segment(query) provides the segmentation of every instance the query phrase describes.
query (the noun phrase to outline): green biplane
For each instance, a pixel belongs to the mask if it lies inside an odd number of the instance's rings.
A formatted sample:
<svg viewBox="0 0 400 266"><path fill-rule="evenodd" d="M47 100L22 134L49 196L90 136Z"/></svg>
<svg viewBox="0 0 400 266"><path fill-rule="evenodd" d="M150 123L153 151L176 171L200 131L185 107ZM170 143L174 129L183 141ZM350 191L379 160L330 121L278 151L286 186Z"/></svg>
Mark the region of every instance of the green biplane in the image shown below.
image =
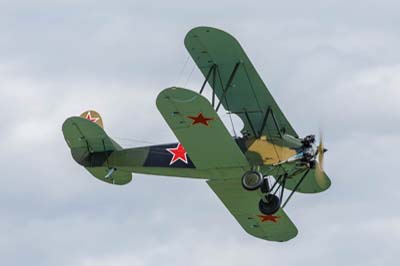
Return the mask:
<svg viewBox="0 0 400 266"><path fill-rule="evenodd" d="M317 193L328 189L331 183L329 178L322 169L323 154L326 150L321 143L317 146L314 135L300 138L288 121L280 109L240 45L234 37L218 29L207 27L197 27L188 32L185 38L185 46L205 78L199 93L183 88L174 87L163 90L157 97L156 106L180 142L167 144L124 149L105 133L100 115L94 111L86 111L79 117L70 117L63 123L62 130L66 141L76 162L83 166L95 177L110 184L123 185L131 181L133 173L196 178L204 179L247 233L256 237L273 241L286 241L296 237L298 230L283 210L294 192L309 193ZM217 114L218 109L222 106L230 113L238 115L245 124L240 137L232 137ZM211 102L202 95L207 82L212 90ZM289 195L284 195L285 189L290 190Z"/></svg>

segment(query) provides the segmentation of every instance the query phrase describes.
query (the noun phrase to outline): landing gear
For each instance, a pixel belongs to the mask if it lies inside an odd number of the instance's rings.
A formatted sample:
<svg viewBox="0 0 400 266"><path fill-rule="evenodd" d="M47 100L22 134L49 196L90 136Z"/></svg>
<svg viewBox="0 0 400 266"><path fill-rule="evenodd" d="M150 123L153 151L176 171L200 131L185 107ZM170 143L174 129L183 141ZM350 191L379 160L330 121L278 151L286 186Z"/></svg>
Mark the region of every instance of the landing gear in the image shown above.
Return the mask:
<svg viewBox="0 0 400 266"><path fill-rule="evenodd" d="M277 177L274 183L270 185L270 181L273 176L264 176L261 172L253 170L244 173L242 177L242 185L246 190L253 191L259 189L258 193L260 196L258 207L260 212L265 215L271 215L277 212L281 208L283 209L297 190L304 180L311 169L316 167L314 161L310 161L306 168L303 168L303 170L297 170L291 173L285 173L278 176ZM294 187L288 196L284 198L284 192L285 188L286 180L292 176L300 175L298 174L303 174L298 180Z"/></svg>
<svg viewBox="0 0 400 266"><path fill-rule="evenodd" d="M316 167L315 163L312 159L304 170L292 172L291 174L285 173L278 176L275 181L271 187L269 181L273 176L264 176L261 172L253 170L245 172L242 177L242 185L246 190L253 191L259 189L259 194L261 198L259 201L259 208L260 212L266 215L271 215L277 212L281 208L283 209L289 201L292 196L297 190L311 169ZM284 193L286 181L291 176L299 174L303 172L303 174L294 187L289 195L284 200Z"/></svg>
<svg viewBox="0 0 400 266"><path fill-rule="evenodd" d="M257 189L260 188L264 181L263 175L259 172L255 171L248 171L242 175L242 186L247 190L252 191Z"/></svg>
<svg viewBox="0 0 400 266"><path fill-rule="evenodd" d="M266 215L271 215L278 211L279 210L281 201L280 200L278 196L271 194L267 194L266 196L262 198L259 202L259 211Z"/></svg>
<svg viewBox="0 0 400 266"><path fill-rule="evenodd" d="M244 173L242 177L242 185L246 190L253 191L259 189L262 194L262 198L259 202L259 208L260 212L266 215L270 215L274 213L279 210L281 201L280 201L279 197L274 194L271 194L271 189L269 185L268 178L263 176L260 172L256 171L249 171Z"/></svg>

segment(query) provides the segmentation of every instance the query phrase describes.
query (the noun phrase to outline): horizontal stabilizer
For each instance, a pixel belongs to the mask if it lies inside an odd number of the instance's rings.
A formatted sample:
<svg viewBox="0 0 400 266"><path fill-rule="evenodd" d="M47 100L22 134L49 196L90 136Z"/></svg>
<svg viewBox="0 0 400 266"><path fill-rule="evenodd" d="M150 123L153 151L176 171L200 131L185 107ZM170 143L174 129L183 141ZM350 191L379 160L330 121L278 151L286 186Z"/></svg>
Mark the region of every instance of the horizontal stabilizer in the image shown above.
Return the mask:
<svg viewBox="0 0 400 266"><path fill-rule="evenodd" d="M87 119L80 117L69 117L64 123L62 127L63 132L65 139L67 143L71 149L80 149L85 148L89 153L100 152L113 151L122 149L121 147L109 137L106 133L103 128Z"/></svg>

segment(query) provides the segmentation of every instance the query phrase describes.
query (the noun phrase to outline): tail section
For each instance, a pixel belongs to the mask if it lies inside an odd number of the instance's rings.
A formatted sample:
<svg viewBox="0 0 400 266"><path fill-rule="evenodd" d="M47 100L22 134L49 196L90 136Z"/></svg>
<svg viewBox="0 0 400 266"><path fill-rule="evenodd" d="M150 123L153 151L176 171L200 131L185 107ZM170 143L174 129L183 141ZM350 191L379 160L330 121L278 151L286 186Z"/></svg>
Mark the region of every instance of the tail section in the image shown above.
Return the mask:
<svg viewBox="0 0 400 266"><path fill-rule="evenodd" d="M91 110L83 113L78 117L76 116L68 118L63 124L62 129L64 137L71 151L72 156L76 162L85 167L92 175L101 180L108 183L123 185L128 183L131 181L132 177L130 172L121 171L109 164L108 157L114 152L122 149L123 148L107 135L103 128L103 122L101 116L95 111Z"/></svg>

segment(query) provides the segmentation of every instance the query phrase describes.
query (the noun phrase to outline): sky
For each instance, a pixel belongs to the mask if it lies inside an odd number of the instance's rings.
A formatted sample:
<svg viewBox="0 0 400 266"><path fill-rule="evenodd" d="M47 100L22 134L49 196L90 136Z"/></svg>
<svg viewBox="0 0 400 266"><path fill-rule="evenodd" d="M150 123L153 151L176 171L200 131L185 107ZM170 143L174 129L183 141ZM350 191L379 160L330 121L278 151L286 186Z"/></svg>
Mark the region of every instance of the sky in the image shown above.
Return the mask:
<svg viewBox="0 0 400 266"><path fill-rule="evenodd" d="M399 187L397 154L400 143L400 29L400 3L396 1L200 1L50 1L0 1L0 114L2 122L0 133L0 168L3 181L0 187L0 257L3 265L115 266L136 265L251 265L262 263L274 265L395 265L400 237ZM198 90L203 79L184 47L183 38L191 28L202 25L220 28L234 35L240 42L288 119L301 136L316 133L322 128L326 145L325 168L333 183L328 191L314 195L295 194L286 210L299 229L298 237L288 242L278 243L259 240L245 233L203 180L198 180L134 174L132 182L124 186L114 186L98 181L73 161L61 131L61 126L65 119L89 109L97 110L102 116L107 133L125 147L177 141L157 109L154 101L161 90L176 85ZM234 118L236 127L240 127L240 119ZM227 122L227 115L222 111L220 115Z"/></svg>

